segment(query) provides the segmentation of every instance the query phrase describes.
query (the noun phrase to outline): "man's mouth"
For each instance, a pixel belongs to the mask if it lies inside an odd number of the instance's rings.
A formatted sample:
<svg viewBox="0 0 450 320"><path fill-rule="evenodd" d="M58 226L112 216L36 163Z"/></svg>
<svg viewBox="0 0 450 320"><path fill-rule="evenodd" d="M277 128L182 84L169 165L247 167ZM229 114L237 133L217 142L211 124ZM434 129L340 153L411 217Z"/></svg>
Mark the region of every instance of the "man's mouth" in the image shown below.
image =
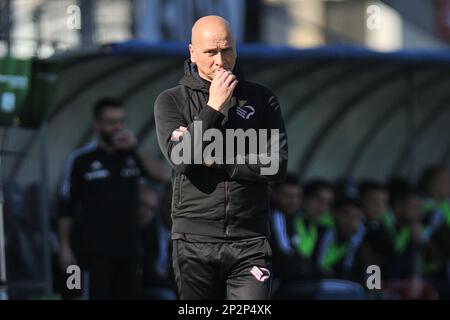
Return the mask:
<svg viewBox="0 0 450 320"><path fill-rule="evenodd" d="M218 69L214 71L214 74L217 74L217 72L223 69L223 70L228 71L232 71L228 69L230 68L220 68L222 69Z"/></svg>

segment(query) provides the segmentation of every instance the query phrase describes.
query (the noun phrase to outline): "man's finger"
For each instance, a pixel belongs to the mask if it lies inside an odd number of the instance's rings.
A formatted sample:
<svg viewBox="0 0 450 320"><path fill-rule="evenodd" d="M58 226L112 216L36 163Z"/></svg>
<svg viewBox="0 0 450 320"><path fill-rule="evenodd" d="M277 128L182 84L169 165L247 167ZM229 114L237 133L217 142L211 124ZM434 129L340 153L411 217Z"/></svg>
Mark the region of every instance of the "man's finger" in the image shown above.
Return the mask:
<svg viewBox="0 0 450 320"><path fill-rule="evenodd" d="M219 79L219 80L224 81L225 81L230 74L233 74L229 71L224 70L224 72L220 74Z"/></svg>
<svg viewBox="0 0 450 320"><path fill-rule="evenodd" d="M237 85L238 84L238 80L236 78L231 84L229 87L230 90L233 91Z"/></svg>
<svg viewBox="0 0 450 320"><path fill-rule="evenodd" d="M233 76L234 76L232 72L231 71L227 71L225 72L223 78L224 76L224 82L228 77Z"/></svg>
<svg viewBox="0 0 450 320"><path fill-rule="evenodd" d="M226 86L230 86L231 82L232 84L233 82L236 78L236 76L232 74L230 74L226 79L224 83Z"/></svg>
<svg viewBox="0 0 450 320"><path fill-rule="evenodd" d="M179 128L174 130L171 135L171 140L174 141L179 141L180 137L184 134L183 133L187 131L187 127L180 126Z"/></svg>
<svg viewBox="0 0 450 320"><path fill-rule="evenodd" d="M214 80L215 79L219 79L223 74L225 70L223 69L218 69L215 74Z"/></svg>

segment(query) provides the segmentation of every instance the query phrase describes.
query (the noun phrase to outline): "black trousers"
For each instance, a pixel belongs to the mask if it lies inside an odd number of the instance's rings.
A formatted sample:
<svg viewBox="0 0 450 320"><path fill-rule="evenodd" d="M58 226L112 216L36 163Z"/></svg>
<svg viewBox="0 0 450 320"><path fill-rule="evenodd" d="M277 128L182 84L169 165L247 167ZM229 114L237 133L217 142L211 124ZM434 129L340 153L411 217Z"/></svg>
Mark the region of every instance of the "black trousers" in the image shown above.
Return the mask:
<svg viewBox="0 0 450 320"><path fill-rule="evenodd" d="M173 265L180 299L187 300L200 300L204 299L223 300L265 300L271 298L271 284L272 280L271 265L272 252L268 240L264 238L258 238L249 240L233 242L190 242L183 240L173 240Z"/></svg>
<svg viewBox="0 0 450 320"><path fill-rule="evenodd" d="M88 274L88 288L82 289L84 290L88 289L89 295L89 300L128 300L137 298L137 277L138 257L119 257L103 255L97 255L88 257L86 267Z"/></svg>

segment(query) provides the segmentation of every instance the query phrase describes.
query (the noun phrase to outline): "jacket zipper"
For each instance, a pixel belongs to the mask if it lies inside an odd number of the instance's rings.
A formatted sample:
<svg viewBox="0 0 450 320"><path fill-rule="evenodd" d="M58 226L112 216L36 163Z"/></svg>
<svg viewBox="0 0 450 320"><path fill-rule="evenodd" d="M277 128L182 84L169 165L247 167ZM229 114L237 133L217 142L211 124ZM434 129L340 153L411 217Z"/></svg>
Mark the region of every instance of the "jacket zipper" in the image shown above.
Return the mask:
<svg viewBox="0 0 450 320"><path fill-rule="evenodd" d="M228 218L228 212L229 200L229 196L228 181L224 181L225 195L225 236L228 237L229 237L229 233Z"/></svg>
<svg viewBox="0 0 450 320"><path fill-rule="evenodd" d="M178 205L182 204L181 203L181 197L182 193L181 188L184 176L181 173L180 176L178 180Z"/></svg>

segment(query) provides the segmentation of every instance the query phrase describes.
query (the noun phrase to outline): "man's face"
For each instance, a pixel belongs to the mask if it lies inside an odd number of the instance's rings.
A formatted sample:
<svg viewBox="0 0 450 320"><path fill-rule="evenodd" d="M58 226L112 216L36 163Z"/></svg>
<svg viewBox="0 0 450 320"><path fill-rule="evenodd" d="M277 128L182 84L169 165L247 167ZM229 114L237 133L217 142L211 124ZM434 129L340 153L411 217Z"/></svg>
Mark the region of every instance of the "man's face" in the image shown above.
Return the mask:
<svg viewBox="0 0 450 320"><path fill-rule="evenodd" d="M304 200L304 210L309 219L316 221L325 213L329 211L334 199L334 194L332 190L328 188L321 188L316 194L316 195Z"/></svg>
<svg viewBox="0 0 450 320"><path fill-rule="evenodd" d="M438 174L432 182L431 185L430 192L431 197L439 201L441 201L449 197L450 195L450 178L449 174L447 170L443 170Z"/></svg>
<svg viewBox="0 0 450 320"><path fill-rule="evenodd" d="M421 208L421 198L417 195L410 195L405 201L402 206L402 212L404 216L405 221L410 222L420 222L422 213Z"/></svg>
<svg viewBox="0 0 450 320"><path fill-rule="evenodd" d="M380 218L387 209L387 205L388 195L386 191L382 190L373 190L371 191L367 191L365 195L362 198L364 208L368 219L373 220Z"/></svg>
<svg viewBox="0 0 450 320"><path fill-rule="evenodd" d="M98 133L101 137L106 143L111 144L113 137L118 133L124 129L125 118L125 114L123 108L110 107L112 108L105 108L98 119L95 122L95 128Z"/></svg>
<svg viewBox="0 0 450 320"><path fill-rule="evenodd" d="M351 205L347 205L337 212L334 217L336 224L340 231L345 237L349 237L353 235L357 231L359 226L362 222L363 215L361 211L358 207Z"/></svg>
<svg viewBox="0 0 450 320"><path fill-rule="evenodd" d="M235 65L237 56L234 41L232 37L226 29L222 30L217 30L214 32L205 32L195 39L195 43L189 45L191 60L197 67L198 72L201 78L210 81L214 78L216 72L222 68L229 71L233 70Z"/></svg>
<svg viewBox="0 0 450 320"><path fill-rule="evenodd" d="M281 186L278 195L278 200L282 211L287 214L292 215L299 211L301 202L301 190L300 186L292 184L286 184Z"/></svg>

